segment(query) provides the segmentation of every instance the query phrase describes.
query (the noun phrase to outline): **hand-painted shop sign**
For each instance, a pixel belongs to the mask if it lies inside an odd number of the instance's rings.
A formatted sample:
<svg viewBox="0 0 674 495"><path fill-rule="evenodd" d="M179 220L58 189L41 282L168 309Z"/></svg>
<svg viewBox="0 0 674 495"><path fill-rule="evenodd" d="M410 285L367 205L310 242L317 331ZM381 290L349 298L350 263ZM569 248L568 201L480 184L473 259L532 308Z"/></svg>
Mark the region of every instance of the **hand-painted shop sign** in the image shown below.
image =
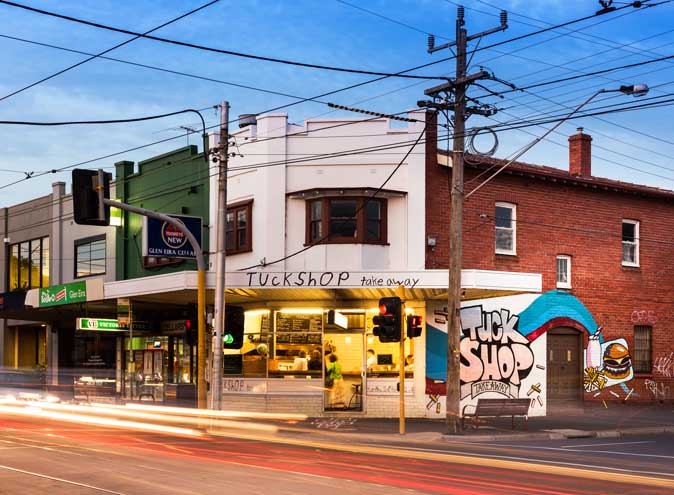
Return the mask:
<svg viewBox="0 0 674 495"><path fill-rule="evenodd" d="M195 259L196 255L192 246L183 232L167 222L154 218L144 217L143 222L143 256L165 257L189 259ZM196 238L201 247L202 242L202 218L189 216L170 215L171 217L181 221Z"/></svg>
<svg viewBox="0 0 674 495"><path fill-rule="evenodd" d="M324 271L320 272L308 271L299 271L297 272L245 272L244 287L266 287L270 288L279 287L302 288L306 287L353 288L371 288L376 287L387 288L395 288L402 285L408 288L414 288L424 279L423 272L384 272L380 273L337 271ZM442 282L446 288L446 274Z"/></svg>
<svg viewBox="0 0 674 495"><path fill-rule="evenodd" d="M76 329L79 330L102 331L128 331L130 326L115 319L85 318L76 318ZM150 323L146 321L133 321L131 324L134 330L139 331L152 329Z"/></svg>
<svg viewBox="0 0 674 495"><path fill-rule="evenodd" d="M87 290L86 281L80 281L61 285L57 285L39 289L39 307L46 307L83 302L87 302Z"/></svg>

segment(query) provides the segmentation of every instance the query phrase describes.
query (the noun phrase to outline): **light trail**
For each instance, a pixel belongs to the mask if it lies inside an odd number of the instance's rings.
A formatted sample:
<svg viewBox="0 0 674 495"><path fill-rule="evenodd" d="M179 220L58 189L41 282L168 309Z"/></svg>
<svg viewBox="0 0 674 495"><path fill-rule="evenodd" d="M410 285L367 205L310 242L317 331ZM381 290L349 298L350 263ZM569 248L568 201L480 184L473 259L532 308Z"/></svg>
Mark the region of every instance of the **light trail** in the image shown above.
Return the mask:
<svg viewBox="0 0 674 495"><path fill-rule="evenodd" d="M85 413L88 417L92 415L115 416L161 422L173 422L190 424L199 428L216 427L253 430L267 432L277 432L278 428L273 425L258 424L249 422L225 420L216 418L210 418L205 415L182 416L165 413L136 411L122 406L94 405L78 405L57 403L27 402L26 407L52 410L65 411L73 413Z"/></svg>
<svg viewBox="0 0 674 495"><path fill-rule="evenodd" d="M0 405L0 412L8 414L16 415L34 418L50 419L83 424L89 424L126 429L140 430L153 432L195 437L203 436L203 433L193 429L160 425L123 420L82 415L83 414L69 414L56 411L44 410L37 406L19 407L4 405Z"/></svg>

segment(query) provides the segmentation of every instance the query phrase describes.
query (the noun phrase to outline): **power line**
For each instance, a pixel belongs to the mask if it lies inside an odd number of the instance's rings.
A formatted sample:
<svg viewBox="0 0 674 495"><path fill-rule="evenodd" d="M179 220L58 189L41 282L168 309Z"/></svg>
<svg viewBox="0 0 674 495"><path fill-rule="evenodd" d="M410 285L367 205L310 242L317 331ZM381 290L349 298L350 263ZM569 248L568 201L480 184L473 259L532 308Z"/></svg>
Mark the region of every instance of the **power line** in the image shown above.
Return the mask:
<svg viewBox="0 0 674 495"><path fill-rule="evenodd" d="M233 82L199 75L171 69L110 57L102 56L98 55L98 58L106 60L148 69L196 79L259 92L296 99L302 99L302 97L286 93ZM68 48L56 45L3 34L0 34L0 37L3 38L30 44L83 55L95 56L88 52Z"/></svg>
<svg viewBox="0 0 674 495"><path fill-rule="evenodd" d="M342 4L380 18L399 25L422 34L431 35L431 33L415 27L411 25L376 12L357 5L351 3L344 0L334 0ZM449 39L445 37L441 36L437 36L438 38Z"/></svg>
<svg viewBox="0 0 674 495"><path fill-rule="evenodd" d="M126 29L118 28L40 9L4 0L0 0L0 3L37 13L110 31L131 35L137 38L142 38L183 47L191 48L209 52L257 60L301 67L357 74L418 79L446 79L442 77L380 72L300 62L291 60L251 54L222 49L150 35L147 33L140 33Z"/></svg>
<svg viewBox="0 0 674 495"><path fill-rule="evenodd" d="M69 71L86 63L98 57L130 43L141 37L145 37L150 33L158 30L177 21L189 16L192 14L204 9L215 3L219 2L219 0L213 0L201 6L160 25L144 33L135 34L133 38L118 44L110 48L79 62L30 84L12 92L0 98L1 102L13 96Z"/></svg>

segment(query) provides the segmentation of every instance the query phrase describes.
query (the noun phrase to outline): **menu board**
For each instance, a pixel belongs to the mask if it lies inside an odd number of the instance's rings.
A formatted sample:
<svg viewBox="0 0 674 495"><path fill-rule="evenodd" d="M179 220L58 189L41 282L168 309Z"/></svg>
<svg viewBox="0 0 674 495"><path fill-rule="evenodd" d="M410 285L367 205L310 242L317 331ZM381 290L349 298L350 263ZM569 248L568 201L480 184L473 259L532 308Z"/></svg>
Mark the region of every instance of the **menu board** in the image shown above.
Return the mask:
<svg viewBox="0 0 674 495"><path fill-rule="evenodd" d="M322 314L286 313L280 313L276 313L276 333L293 333L297 332L310 333L320 333L322 330Z"/></svg>
<svg viewBox="0 0 674 495"><path fill-rule="evenodd" d="M320 345L322 340L322 314L288 313L276 313L276 343L301 344L315 344Z"/></svg>

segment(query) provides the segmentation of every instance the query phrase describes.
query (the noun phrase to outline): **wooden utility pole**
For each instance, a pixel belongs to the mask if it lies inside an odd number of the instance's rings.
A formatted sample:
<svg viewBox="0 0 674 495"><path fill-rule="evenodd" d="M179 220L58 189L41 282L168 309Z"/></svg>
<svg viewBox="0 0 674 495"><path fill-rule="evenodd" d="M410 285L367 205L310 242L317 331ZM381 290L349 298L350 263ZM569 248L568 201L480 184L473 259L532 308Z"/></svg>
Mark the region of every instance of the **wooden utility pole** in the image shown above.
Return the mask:
<svg viewBox="0 0 674 495"><path fill-rule="evenodd" d="M493 75L483 70L467 76L467 41L507 29L507 15L505 11L501 11L500 26L468 37L464 24L464 7L459 5L457 12L455 41L436 47L434 37L429 37L428 52L432 53L439 50L456 46L456 74L454 80L426 90L425 94L437 99L441 93L445 95L440 101L421 101L418 105L444 111L453 110L453 138L450 199L449 226L449 256L447 306L447 324L448 338L447 342L446 421L448 434L458 433L460 429L460 340L461 326L460 315L461 293L462 235L464 188L465 120L472 114L489 115L496 112L482 107L466 108L466 92L470 84L481 79L494 79Z"/></svg>
<svg viewBox="0 0 674 495"><path fill-rule="evenodd" d="M446 420L448 433L457 433L460 428L459 408L460 396L460 360L459 347L460 343L459 332L461 331L460 316L462 245L463 196L464 192L465 102L466 84L457 84L455 91L454 120L454 129L451 178L449 232L449 250L447 318L448 339L447 344L447 371ZM456 19L456 81L464 79L466 74L466 31L463 27L464 23L463 16Z"/></svg>

